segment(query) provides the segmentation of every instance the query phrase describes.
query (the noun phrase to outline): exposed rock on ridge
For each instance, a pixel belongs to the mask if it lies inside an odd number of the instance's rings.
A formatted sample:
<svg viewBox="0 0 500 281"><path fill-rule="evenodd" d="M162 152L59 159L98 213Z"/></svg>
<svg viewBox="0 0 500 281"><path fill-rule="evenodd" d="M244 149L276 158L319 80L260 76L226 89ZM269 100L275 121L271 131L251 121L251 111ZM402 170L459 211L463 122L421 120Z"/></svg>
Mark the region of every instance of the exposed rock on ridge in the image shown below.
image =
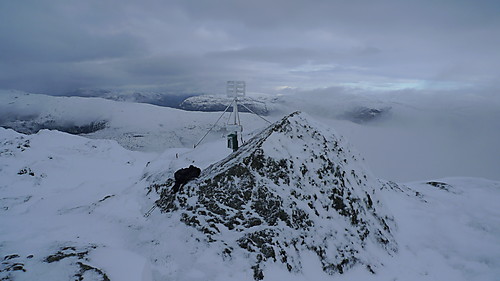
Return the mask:
<svg viewBox="0 0 500 281"><path fill-rule="evenodd" d="M176 194L164 191L157 203L163 212L180 212L182 222L206 234L207 240L222 245L221 254L229 259L236 251L242 251L251 258L255 279L264 279L263 270L268 261L282 263L289 271L300 272L302 267L301 253L308 251L316 253L324 271L330 274L341 273L355 265L363 265L370 271L374 272L379 264L377 256L380 252L377 247L390 255L398 249L392 234L394 223L375 193L381 188L381 184L367 173L359 159L342 139L337 137L328 129L310 119L307 115L296 112L273 124L225 159L207 168L197 180L189 183Z"/></svg>

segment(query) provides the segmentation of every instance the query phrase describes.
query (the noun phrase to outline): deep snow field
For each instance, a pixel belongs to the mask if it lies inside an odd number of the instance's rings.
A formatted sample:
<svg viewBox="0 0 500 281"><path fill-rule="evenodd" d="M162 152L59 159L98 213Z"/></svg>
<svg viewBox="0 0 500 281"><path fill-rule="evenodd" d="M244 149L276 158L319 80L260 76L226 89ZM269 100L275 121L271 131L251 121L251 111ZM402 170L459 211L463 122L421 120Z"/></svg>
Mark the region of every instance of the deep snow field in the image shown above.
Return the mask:
<svg viewBox="0 0 500 281"><path fill-rule="evenodd" d="M74 280L75 276L85 280L201 280L253 280L252 273L243 255L225 261L217 248L205 242L198 231L178 222L174 214L163 214L156 210L146 219L144 215L159 197L155 192L148 192L147 187L154 181L169 177L178 169L193 164L203 169L230 154L226 146L222 128L218 128L199 147L191 148L218 117L219 113L190 112L142 104L120 103L98 99L37 97L31 107L24 102L33 98L22 93L1 94L2 114L7 110L76 123L100 120L108 120L108 128L83 137L46 129L31 135L24 135L9 129L0 128L0 270L0 280ZM383 189L379 194L385 206L393 215L397 226L394 236L398 244L398 252L392 256L380 255L384 265L374 275L360 267L355 267L344 274L331 276L324 273L315 254L303 256L303 273L291 273L278 264L265 267L266 280L499 280L500 272L500 182L477 177L452 177L435 179L425 166L424 158L418 157L419 149L413 149L407 162L405 156L388 154L390 145L397 151L406 145L411 146L423 139L418 132L437 132L422 125L422 131L412 133L393 129L396 125L376 124L368 126L331 118L324 113L315 118L344 135L367 159L367 165L377 177L393 180L406 179L411 182L399 185L401 190ZM490 155L470 156L468 151L462 154L473 174L481 169L493 175L500 167L496 164L498 152L487 143L475 150L485 154L484 149L490 149ZM254 116L242 113L246 139L267 124ZM441 160L455 151L451 150L429 159L429 166L436 168L456 159ZM370 144L395 138L394 143L383 143L381 150L369 148ZM468 144L474 137L469 137L452 145L458 147ZM424 142L422 152L427 156L425 148L437 152L438 148ZM410 176L412 167L418 176L425 174L430 176L418 180ZM445 145L448 138L436 136L437 141ZM386 172L399 163L397 171L391 175ZM492 164L477 167L475 161ZM267 116L273 122L282 116ZM381 159L386 156L388 162L378 163ZM447 173L446 167L438 171ZM374 164L386 165L381 168Z"/></svg>

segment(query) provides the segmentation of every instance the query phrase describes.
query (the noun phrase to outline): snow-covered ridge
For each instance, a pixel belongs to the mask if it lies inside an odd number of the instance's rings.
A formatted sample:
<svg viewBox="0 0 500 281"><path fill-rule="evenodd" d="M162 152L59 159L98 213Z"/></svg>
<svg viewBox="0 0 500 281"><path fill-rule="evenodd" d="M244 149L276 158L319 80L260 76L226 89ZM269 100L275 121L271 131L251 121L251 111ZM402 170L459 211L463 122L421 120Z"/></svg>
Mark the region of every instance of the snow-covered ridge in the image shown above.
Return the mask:
<svg viewBox="0 0 500 281"><path fill-rule="evenodd" d="M220 114L204 112L189 112L182 110L145 104L112 101L100 98L58 97L14 91L0 91L0 126L14 129L19 132L28 133L35 133L42 129L52 129L77 134L83 134L87 137L97 139L110 139L118 141L121 145L128 149L146 151L163 151L168 148L179 147L192 147L214 123ZM258 117L247 114L241 114L242 121L245 125L245 132L250 133L254 130L265 125ZM220 124L213 130L214 134L210 135L209 139L219 138L224 128L224 124Z"/></svg>
<svg viewBox="0 0 500 281"><path fill-rule="evenodd" d="M369 272L376 272L382 263L379 259L380 251L372 250L377 248L388 254L393 254L398 248L391 231L395 226L392 218L377 194L382 187L364 168L359 156L345 142L328 129L313 121L305 114L293 113L260 133L230 156L206 169L198 180L188 184L176 195L164 189L158 204L164 212L175 212L180 214L181 221L205 234L208 242L217 242L226 258L245 253L250 256L255 279L264 279L263 269L268 262L282 263L289 272L302 272L302 254L311 252L316 254L322 265L322 270L329 274L343 273L354 266L364 266Z"/></svg>
<svg viewBox="0 0 500 281"><path fill-rule="evenodd" d="M127 88L123 89L119 88L81 88L64 94L64 96L91 97L97 97L116 101L120 101L140 103L144 103L166 107L178 108L181 102L185 99L196 94L179 94L169 93L159 89L137 88Z"/></svg>
<svg viewBox="0 0 500 281"><path fill-rule="evenodd" d="M223 95L200 95L187 98L180 104L180 108L183 109L193 111L224 111L233 100ZM240 107L239 108L240 112L250 112L249 109L254 112L261 115L267 115L277 110L279 99L276 97L268 95L262 95L252 94L239 98Z"/></svg>

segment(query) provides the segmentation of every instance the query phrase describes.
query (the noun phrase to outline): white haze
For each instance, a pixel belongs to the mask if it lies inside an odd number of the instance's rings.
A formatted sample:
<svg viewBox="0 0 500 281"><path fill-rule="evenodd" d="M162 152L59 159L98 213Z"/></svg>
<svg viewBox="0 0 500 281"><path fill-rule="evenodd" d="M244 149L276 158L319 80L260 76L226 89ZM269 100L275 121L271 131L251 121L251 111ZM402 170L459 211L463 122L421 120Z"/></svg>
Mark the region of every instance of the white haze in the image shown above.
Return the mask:
<svg viewBox="0 0 500 281"><path fill-rule="evenodd" d="M322 119L348 138L365 157L369 166L377 176L398 181L411 181L452 176L468 176L481 177L499 180L500 176L500 100L497 90L486 90L482 92L449 90L428 92L420 91L396 91L383 93L379 92L365 93L338 88L331 88L310 92L301 92L288 97L296 107ZM340 120L344 112L362 106L379 109L390 108L388 112L377 119L361 124Z"/></svg>

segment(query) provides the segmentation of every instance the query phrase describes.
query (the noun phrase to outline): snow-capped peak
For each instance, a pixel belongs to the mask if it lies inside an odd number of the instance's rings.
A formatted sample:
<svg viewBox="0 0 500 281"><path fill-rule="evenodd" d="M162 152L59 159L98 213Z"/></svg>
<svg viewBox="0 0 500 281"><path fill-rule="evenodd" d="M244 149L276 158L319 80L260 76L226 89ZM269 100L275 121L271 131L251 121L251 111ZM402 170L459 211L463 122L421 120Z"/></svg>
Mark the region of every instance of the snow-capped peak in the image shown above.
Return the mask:
<svg viewBox="0 0 500 281"><path fill-rule="evenodd" d="M281 263L290 271L302 271L301 256L306 252L315 252L322 265L323 271L330 274L341 273L356 265L363 265L373 273L379 264L373 250L379 248L390 254L398 249L391 232L393 222L376 193L380 188L380 182L371 179L358 157L341 138L336 137L335 133L311 120L306 114L295 112L270 126L225 159L207 168L198 180L188 183L177 195L165 189L157 203L164 212L178 212L182 222L197 229L205 234L208 242L215 242L221 246L221 253L228 258L239 252L250 257L255 279L263 279L263 269L268 261Z"/></svg>

